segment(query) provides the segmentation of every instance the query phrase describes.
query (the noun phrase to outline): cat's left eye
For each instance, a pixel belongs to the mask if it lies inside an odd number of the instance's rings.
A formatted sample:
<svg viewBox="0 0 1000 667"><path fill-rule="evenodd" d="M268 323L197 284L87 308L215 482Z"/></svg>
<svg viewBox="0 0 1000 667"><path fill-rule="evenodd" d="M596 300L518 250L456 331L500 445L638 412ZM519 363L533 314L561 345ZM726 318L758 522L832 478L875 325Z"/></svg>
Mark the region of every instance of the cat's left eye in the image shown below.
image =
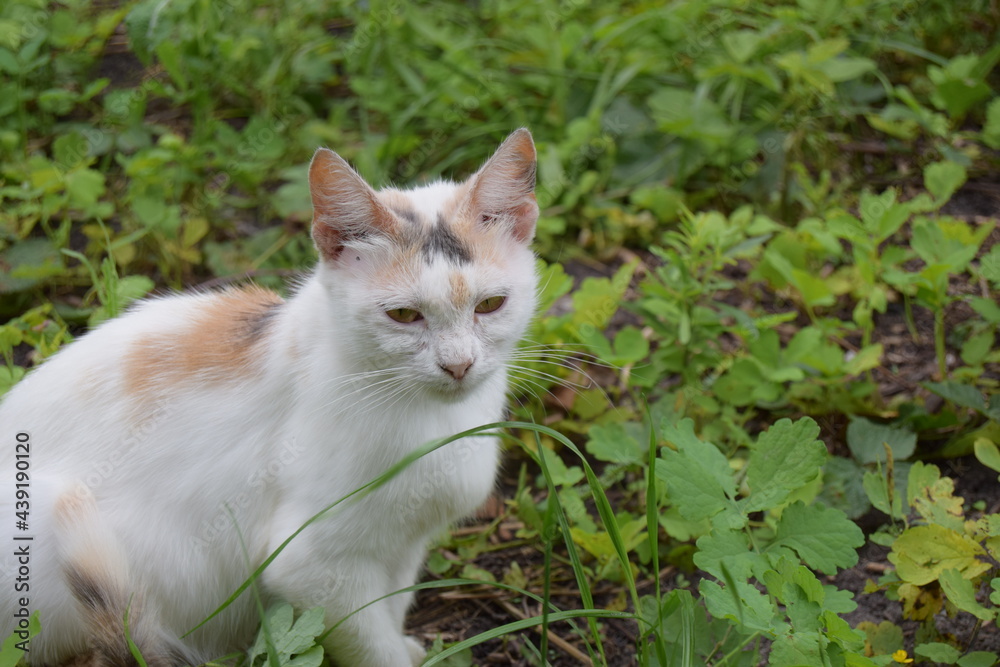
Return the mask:
<svg viewBox="0 0 1000 667"><path fill-rule="evenodd" d="M420 312L413 309L403 308L398 308L385 311L388 316L395 321L406 324L412 323L424 319Z"/></svg>
<svg viewBox="0 0 1000 667"><path fill-rule="evenodd" d="M505 303L506 297L504 296L494 296L483 300L476 305L475 310L476 313L490 313L496 311Z"/></svg>

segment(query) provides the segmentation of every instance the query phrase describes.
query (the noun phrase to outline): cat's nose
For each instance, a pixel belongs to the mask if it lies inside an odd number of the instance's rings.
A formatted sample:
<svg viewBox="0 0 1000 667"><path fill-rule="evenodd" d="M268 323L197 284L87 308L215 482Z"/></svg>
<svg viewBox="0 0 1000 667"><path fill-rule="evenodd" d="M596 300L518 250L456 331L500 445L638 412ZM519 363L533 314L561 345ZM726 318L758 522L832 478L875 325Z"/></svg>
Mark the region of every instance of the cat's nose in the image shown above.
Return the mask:
<svg viewBox="0 0 1000 667"><path fill-rule="evenodd" d="M457 380L461 380L466 374L473 363L473 360L466 360L451 364L440 364L441 369Z"/></svg>

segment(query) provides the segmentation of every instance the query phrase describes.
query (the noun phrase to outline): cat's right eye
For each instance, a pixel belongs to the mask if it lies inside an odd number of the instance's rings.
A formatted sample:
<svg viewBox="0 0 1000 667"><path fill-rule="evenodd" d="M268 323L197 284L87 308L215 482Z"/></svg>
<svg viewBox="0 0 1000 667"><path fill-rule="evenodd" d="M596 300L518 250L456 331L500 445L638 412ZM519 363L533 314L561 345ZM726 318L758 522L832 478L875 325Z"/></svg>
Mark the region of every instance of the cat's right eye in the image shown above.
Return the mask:
<svg viewBox="0 0 1000 667"><path fill-rule="evenodd" d="M423 319L423 315L417 310L405 308L398 308L385 311L390 318L397 322L409 324Z"/></svg>

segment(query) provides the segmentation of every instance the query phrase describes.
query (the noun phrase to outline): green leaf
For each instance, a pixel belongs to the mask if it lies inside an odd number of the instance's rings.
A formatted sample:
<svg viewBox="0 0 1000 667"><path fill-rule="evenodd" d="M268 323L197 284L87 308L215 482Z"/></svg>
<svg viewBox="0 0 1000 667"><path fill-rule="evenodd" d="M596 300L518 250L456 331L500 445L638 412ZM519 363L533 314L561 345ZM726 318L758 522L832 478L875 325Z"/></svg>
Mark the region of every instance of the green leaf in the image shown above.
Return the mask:
<svg viewBox="0 0 1000 667"><path fill-rule="evenodd" d="M967 172L963 166L951 161L944 161L928 165L924 170L924 184L928 191L934 196L938 203L942 204L951 198L954 193L967 179Z"/></svg>
<svg viewBox="0 0 1000 667"><path fill-rule="evenodd" d="M661 448L661 458L656 461L656 473L659 479L665 483L671 500L686 519L693 520L711 518L721 512L725 512L724 522L731 527L742 527L746 520L744 514L737 509L734 500L736 493L735 482L726 457L713 445L702 441L696 437L693 430L694 422L690 419L685 419L676 425L671 420L664 420L661 428L662 438L676 446L676 450L667 447Z"/></svg>
<svg viewBox="0 0 1000 667"><path fill-rule="evenodd" d="M19 366L15 366L11 368L4 366L0 366L0 398L6 393L23 378L26 373L25 369Z"/></svg>
<svg viewBox="0 0 1000 667"><path fill-rule="evenodd" d="M888 558L896 567L897 574L903 581L921 586L936 580L942 571L949 569L958 569L966 576L977 576L990 568L989 564L979 559L987 553L978 543L965 536L945 527L937 525L915 526L906 530L895 540Z"/></svg>
<svg viewBox="0 0 1000 667"><path fill-rule="evenodd" d="M13 245L0 253L0 294L27 290L54 276L62 274L65 269L62 256L51 241L46 238L30 238Z"/></svg>
<svg viewBox="0 0 1000 667"><path fill-rule="evenodd" d="M984 142L991 148L996 149L1000 149L1000 97L996 97L990 103L987 108L986 119L981 136Z"/></svg>
<svg viewBox="0 0 1000 667"><path fill-rule="evenodd" d="M20 645L28 645L31 639L39 634L41 630L41 624L39 618L39 611L35 610L31 615L28 620L27 628L20 632L26 633L22 636L16 632L7 637L0 646L0 667L15 667L26 652L17 647Z"/></svg>
<svg viewBox="0 0 1000 667"><path fill-rule="evenodd" d="M997 653L985 651L973 651L960 658L957 662L958 667L995 667L998 658Z"/></svg>
<svg viewBox="0 0 1000 667"><path fill-rule="evenodd" d="M971 385L948 381L950 382L923 382L922 386L945 399L963 407L971 409L985 415L988 407L979 389Z"/></svg>
<svg viewBox="0 0 1000 667"><path fill-rule="evenodd" d="M888 655L903 647L903 629L891 621L883 621L878 624L868 621L861 621L856 628L864 632L871 649L872 654L876 656L883 655Z"/></svg>
<svg viewBox="0 0 1000 667"><path fill-rule="evenodd" d="M936 524L962 533L964 529L964 521L963 498L953 496L954 482L950 477L941 477L939 469L935 465L918 462L911 467L907 481L907 501L927 523Z"/></svg>
<svg viewBox="0 0 1000 667"><path fill-rule="evenodd" d="M835 304L836 296L826 281L808 272L794 267L791 272L791 281L794 287L800 292L803 301L808 307L829 306Z"/></svg>
<svg viewBox="0 0 1000 667"><path fill-rule="evenodd" d="M699 590L710 614L717 618L726 618L736 622L747 635L754 631L769 633L774 631L774 608L770 599L750 583L745 581L734 581L735 590L728 586L724 588L717 583L708 579L702 579L699 583Z"/></svg>
<svg viewBox="0 0 1000 667"><path fill-rule="evenodd" d="M980 274L995 285L1000 286L1000 245L994 245L990 251L980 258ZM995 301L983 300L997 308ZM995 322L999 319L994 317L990 320Z"/></svg>
<svg viewBox="0 0 1000 667"><path fill-rule="evenodd" d="M821 665L829 661L824 661L822 648L826 643L817 631L797 632L777 637L774 641L768 661L769 667L800 667L804 665Z"/></svg>
<svg viewBox="0 0 1000 667"><path fill-rule="evenodd" d="M266 619L249 654L249 662L252 667L256 658L263 657L264 665L268 663L268 647L265 626L269 633L278 663L287 667L318 667L323 657L323 648L316 645L316 638L324 632L325 610L319 607L306 611L293 623L294 612L291 606L284 602L269 609L265 615Z"/></svg>
<svg viewBox="0 0 1000 667"><path fill-rule="evenodd" d="M863 487L863 479L864 471L855 461L847 457L834 456L829 458L823 469L823 490L818 498L827 505L840 509L846 513L849 518L856 519L868 512L872 507Z"/></svg>
<svg viewBox="0 0 1000 667"><path fill-rule="evenodd" d="M855 459L862 464L887 461L884 444L888 444L892 451L894 460L902 460L910 457L914 452L917 440L916 434L907 430L877 423L862 417L853 417L847 429L847 444Z"/></svg>
<svg viewBox="0 0 1000 667"><path fill-rule="evenodd" d="M856 549L864 544L864 535L858 526L848 519L844 513L838 510L817 505L808 506L801 502L796 502L784 510L777 526L775 540L770 547L783 546L793 549L809 567L831 575L836 573L838 569L850 567L856 564L858 559Z"/></svg>
<svg viewBox="0 0 1000 667"><path fill-rule="evenodd" d="M987 328L969 337L963 344L961 350L961 357L964 362L971 366L977 366L981 365L992 350L994 346L995 335L992 329Z"/></svg>
<svg viewBox="0 0 1000 667"><path fill-rule="evenodd" d="M105 175L99 172L89 169L80 169L66 174L66 190L69 197L69 206L76 208L88 208L94 205L105 192Z"/></svg>
<svg viewBox="0 0 1000 667"><path fill-rule="evenodd" d="M762 557L750 551L747 535L741 530L716 530L697 539L698 550L693 560L699 568L719 579L724 579L723 566L727 569L736 581L750 580L755 562Z"/></svg>
<svg viewBox="0 0 1000 667"><path fill-rule="evenodd" d="M619 422L613 422L606 425L597 424L591 427L586 448L595 458L603 461L628 465L641 465L645 460L645 448L633 437L627 433L625 425Z"/></svg>
<svg viewBox="0 0 1000 667"><path fill-rule="evenodd" d="M570 486L574 485L583 479L584 475L582 469L578 466L567 466L561 456L547 447L543 446L538 449L540 454L544 456L547 472L551 479L553 484L557 486Z"/></svg>
<svg viewBox="0 0 1000 667"><path fill-rule="evenodd" d="M976 458L984 465L996 471L1000 472L1000 450L995 443L984 438L978 438L974 444L974 450Z"/></svg>
<svg viewBox="0 0 1000 667"><path fill-rule="evenodd" d="M958 659L961 654L959 650L947 644L936 642L915 645L914 653L918 656L937 662L952 664Z"/></svg>
<svg viewBox="0 0 1000 667"><path fill-rule="evenodd" d="M967 579L956 569L949 569L941 572L938 579L942 588L950 601L958 608L969 613L983 621L991 621L997 613L981 605L976 599L976 592L972 582Z"/></svg>
<svg viewBox="0 0 1000 667"><path fill-rule="evenodd" d="M619 307L629 286L633 274L638 264L636 260L622 266L612 278L585 278L572 297L574 308L573 323L582 328L588 326L598 330L603 330Z"/></svg>
<svg viewBox="0 0 1000 667"><path fill-rule="evenodd" d="M626 326L616 334L614 341L614 354L619 365L623 365L637 362L648 356L650 348L649 343L638 328L630 326Z"/></svg>
<svg viewBox="0 0 1000 667"><path fill-rule="evenodd" d="M746 511L756 511L773 508L786 500L793 491L800 489L818 476L828 456L825 446L817 438L820 427L809 417L792 422L788 419L781 419L760 435L751 452L747 472L747 484L751 491Z"/></svg>

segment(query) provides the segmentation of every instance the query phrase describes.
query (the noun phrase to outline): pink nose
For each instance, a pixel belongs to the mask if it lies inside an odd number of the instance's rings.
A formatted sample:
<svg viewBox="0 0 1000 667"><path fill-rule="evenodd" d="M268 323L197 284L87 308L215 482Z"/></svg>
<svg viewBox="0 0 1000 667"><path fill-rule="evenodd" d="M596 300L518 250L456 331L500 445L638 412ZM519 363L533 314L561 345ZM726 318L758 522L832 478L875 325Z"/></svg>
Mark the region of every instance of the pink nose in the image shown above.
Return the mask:
<svg viewBox="0 0 1000 667"><path fill-rule="evenodd" d="M457 380L461 380L466 374L473 362L471 360L467 361L463 361L453 364L443 365L439 366L447 373Z"/></svg>

